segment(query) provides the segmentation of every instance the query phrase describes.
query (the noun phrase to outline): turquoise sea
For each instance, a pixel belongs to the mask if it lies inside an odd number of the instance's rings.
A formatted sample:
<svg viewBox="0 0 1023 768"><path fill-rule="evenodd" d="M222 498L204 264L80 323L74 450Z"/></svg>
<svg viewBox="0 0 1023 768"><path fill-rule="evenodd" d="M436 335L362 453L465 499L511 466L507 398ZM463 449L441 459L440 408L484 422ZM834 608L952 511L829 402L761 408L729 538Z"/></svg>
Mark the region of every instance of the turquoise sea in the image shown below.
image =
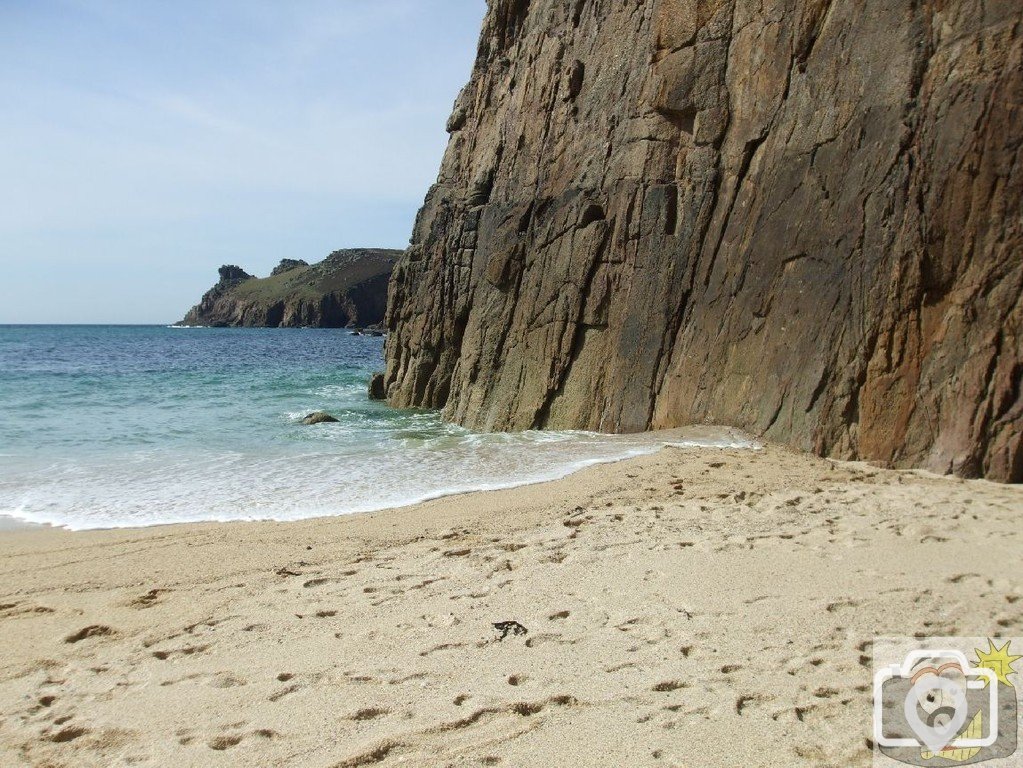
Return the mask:
<svg viewBox="0 0 1023 768"><path fill-rule="evenodd" d="M652 435L611 436L582 432L529 432L513 434L478 434L443 422L434 411L392 409L366 397L370 373L383 368L383 339L324 329L235 329L104 326L0 326L0 516L76 529L140 526L179 522L268 519L285 520L369 511L462 491L510 486L559 477L586 465L654 451L665 443ZM313 410L326 410L341 420L335 424L301 426L300 418ZM735 442L725 436L711 445Z"/></svg>

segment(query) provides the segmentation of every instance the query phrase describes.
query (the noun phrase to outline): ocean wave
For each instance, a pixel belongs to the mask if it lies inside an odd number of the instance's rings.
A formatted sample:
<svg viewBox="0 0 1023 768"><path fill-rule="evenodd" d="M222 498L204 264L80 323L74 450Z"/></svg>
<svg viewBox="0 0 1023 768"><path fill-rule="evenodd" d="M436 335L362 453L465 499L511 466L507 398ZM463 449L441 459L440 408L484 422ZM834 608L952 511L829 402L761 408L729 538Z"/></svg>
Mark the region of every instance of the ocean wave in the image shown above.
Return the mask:
<svg viewBox="0 0 1023 768"><path fill-rule="evenodd" d="M365 442L359 450L332 452L309 450L283 455L262 455L238 451L192 456L169 456L162 451L143 452L114 464L100 461L49 466L44 472L30 473L14 479L22 495L14 504L9 486L0 492L0 506L8 510L2 513L25 522L58 526L73 530L133 527L211 521L291 520L375 511L467 492L510 488L558 479L587 467L653 453L666 446L700 448L758 448L757 443L731 433L695 438L674 439L654 435L616 436L574 432L479 434L462 433L413 444L407 441Z"/></svg>
<svg viewBox="0 0 1023 768"><path fill-rule="evenodd" d="M665 444L746 447L748 443L729 430L615 436L584 431L535 431L480 434L444 421L435 410L390 408L366 397L370 375L383 366L381 346L343 333L300 333L265 328L184 336L162 327L21 328L6 332L15 343L0 346L0 364L11 384L0 389L0 446L0 507L19 520L81 529L224 520L294 519L370 511L468 491L504 488L562 477L585 466L655 451ZM332 413L339 422L306 427L301 419L317 409Z"/></svg>

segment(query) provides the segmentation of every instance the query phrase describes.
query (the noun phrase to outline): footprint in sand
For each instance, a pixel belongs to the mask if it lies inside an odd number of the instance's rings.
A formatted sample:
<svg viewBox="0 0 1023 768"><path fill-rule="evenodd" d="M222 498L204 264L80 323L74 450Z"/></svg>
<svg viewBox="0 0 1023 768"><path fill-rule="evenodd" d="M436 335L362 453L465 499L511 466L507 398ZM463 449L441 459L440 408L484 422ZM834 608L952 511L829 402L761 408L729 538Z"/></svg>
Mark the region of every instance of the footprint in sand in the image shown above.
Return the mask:
<svg viewBox="0 0 1023 768"><path fill-rule="evenodd" d="M356 721L363 721L372 720L381 717L390 713L390 710L383 708L370 707L361 709L349 716L349 719Z"/></svg>
<svg viewBox="0 0 1023 768"><path fill-rule="evenodd" d="M207 747L218 752L222 752L238 746L244 738L244 734L240 733L222 733L221 735L212 737L207 743ZM276 731L269 728L261 728L252 731L252 735L262 738L275 738L279 735Z"/></svg>
<svg viewBox="0 0 1023 768"><path fill-rule="evenodd" d="M982 578L978 573L961 573L952 576L947 579L947 582L953 584L958 584L970 578Z"/></svg>
<svg viewBox="0 0 1023 768"><path fill-rule="evenodd" d="M242 678L226 672L222 672L211 674L190 674L180 678L162 681L159 686L164 687L172 686L187 682L192 682L205 681L210 687L223 689L235 687L239 687L247 685L247 681Z"/></svg>
<svg viewBox="0 0 1023 768"><path fill-rule="evenodd" d="M422 658L438 652L449 650L453 650L466 647L464 643L445 643L444 644L440 644L419 653Z"/></svg>
<svg viewBox="0 0 1023 768"><path fill-rule="evenodd" d="M671 692L682 689L687 688L689 684L687 682L679 680L670 680L657 683L652 688L653 691L662 693Z"/></svg>
<svg viewBox="0 0 1023 768"><path fill-rule="evenodd" d="M357 768L382 762L393 752L399 749L403 746L401 743L393 741L386 741L369 751L344 760L335 764L334 768Z"/></svg>
<svg viewBox="0 0 1023 768"><path fill-rule="evenodd" d="M54 609L44 606L34 606L30 605L26 606L16 602L0 605L0 613L4 614L1 618L14 618L20 616L30 616L34 615L54 613ZM11 610L18 607L20 605L22 606L17 610Z"/></svg>
<svg viewBox="0 0 1023 768"><path fill-rule="evenodd" d="M826 610L830 613L835 613L845 608L854 608L859 606L860 602L847 598L843 598L827 605Z"/></svg>
<svg viewBox="0 0 1023 768"><path fill-rule="evenodd" d="M199 645L195 646L187 646L177 649L155 651L151 654L159 660L166 660L176 655L188 656L204 652L210 648L210 645Z"/></svg>
<svg viewBox="0 0 1023 768"><path fill-rule="evenodd" d="M268 697L268 701L272 702L276 702L293 693L299 690L302 686L298 684L292 684L272 694Z"/></svg>
<svg viewBox="0 0 1023 768"><path fill-rule="evenodd" d="M78 726L69 726L48 737L47 740L56 743L66 743L77 739L89 733L88 729Z"/></svg>
<svg viewBox="0 0 1023 768"><path fill-rule="evenodd" d="M218 751L226 750L241 743L244 736L236 734L231 735L223 735L212 738L208 743L209 748Z"/></svg>
<svg viewBox="0 0 1023 768"><path fill-rule="evenodd" d="M91 638L116 635L116 631L110 627L103 625L91 625L81 629L74 633L65 637L64 642L70 644L77 643L83 640Z"/></svg>
<svg viewBox="0 0 1023 768"><path fill-rule="evenodd" d="M128 605L140 609L148 608L156 604L160 601L160 595L170 592L172 590L166 589L154 588L148 592L132 600Z"/></svg>
<svg viewBox="0 0 1023 768"><path fill-rule="evenodd" d="M759 705L762 705L774 699L774 697L765 694L756 693L752 694L745 694L741 695L736 699L735 706L735 711L737 715L742 716L744 712Z"/></svg>

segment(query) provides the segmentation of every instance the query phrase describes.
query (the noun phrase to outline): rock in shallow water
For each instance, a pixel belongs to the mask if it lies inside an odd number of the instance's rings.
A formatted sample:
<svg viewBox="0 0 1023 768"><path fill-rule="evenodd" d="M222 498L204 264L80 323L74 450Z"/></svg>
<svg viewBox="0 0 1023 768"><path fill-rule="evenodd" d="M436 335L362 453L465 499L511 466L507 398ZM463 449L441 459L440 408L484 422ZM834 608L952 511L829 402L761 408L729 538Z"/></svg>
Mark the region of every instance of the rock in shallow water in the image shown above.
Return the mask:
<svg viewBox="0 0 1023 768"><path fill-rule="evenodd" d="M313 425L323 423L335 423L339 421L338 419L327 413L322 411L318 411L310 414L304 418L303 418L301 423L304 425Z"/></svg>
<svg viewBox="0 0 1023 768"><path fill-rule="evenodd" d="M386 392L383 373L375 373L372 377L369 386L369 398L375 400L382 400L386 399Z"/></svg>

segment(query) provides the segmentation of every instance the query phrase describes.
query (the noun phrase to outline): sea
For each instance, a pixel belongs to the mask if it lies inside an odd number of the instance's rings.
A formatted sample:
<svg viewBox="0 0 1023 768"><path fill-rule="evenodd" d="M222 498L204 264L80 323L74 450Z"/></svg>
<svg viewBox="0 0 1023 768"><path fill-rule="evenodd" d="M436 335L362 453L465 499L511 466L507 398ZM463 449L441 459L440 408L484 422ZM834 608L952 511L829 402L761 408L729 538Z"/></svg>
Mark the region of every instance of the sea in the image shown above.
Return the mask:
<svg viewBox="0 0 1023 768"><path fill-rule="evenodd" d="M384 369L383 338L353 334L343 329L238 329L149 326L0 326L0 519L58 526L73 530L132 527L206 521L289 520L372 511L466 491L503 488L557 478L590 465L654 452L666 444L753 447L744 437L729 433L695 441L664 440L656 433L614 436L581 431L536 431L481 434L443 421L437 411L393 409L366 396L371 373ZM339 422L304 427L300 419L317 409L331 413Z"/></svg>

